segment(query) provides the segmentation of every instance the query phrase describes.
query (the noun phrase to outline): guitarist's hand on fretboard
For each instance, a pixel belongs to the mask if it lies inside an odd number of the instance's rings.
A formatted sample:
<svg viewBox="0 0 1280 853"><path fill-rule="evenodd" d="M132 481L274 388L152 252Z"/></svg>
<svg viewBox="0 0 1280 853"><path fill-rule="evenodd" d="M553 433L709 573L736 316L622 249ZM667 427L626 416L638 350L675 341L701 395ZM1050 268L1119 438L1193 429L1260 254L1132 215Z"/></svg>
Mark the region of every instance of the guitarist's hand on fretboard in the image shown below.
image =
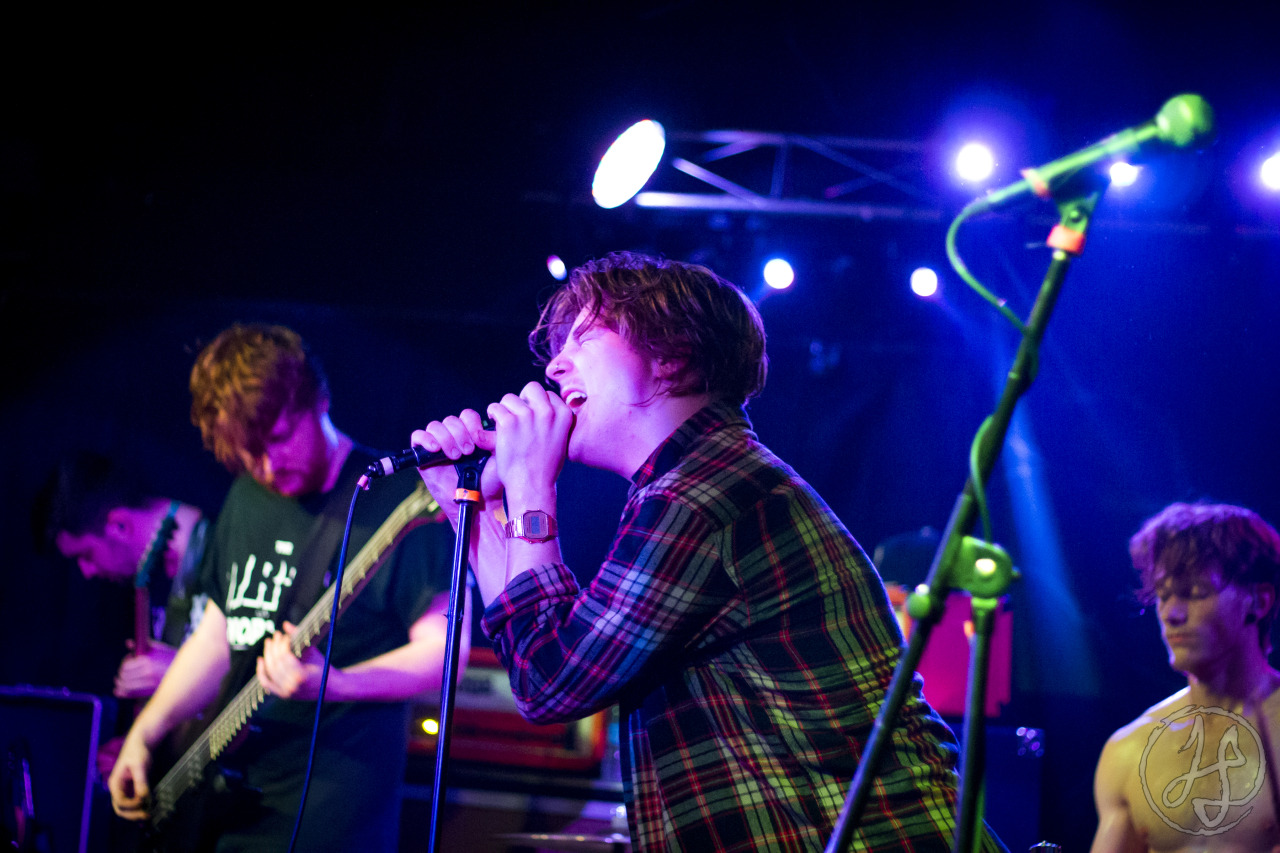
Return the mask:
<svg viewBox="0 0 1280 853"><path fill-rule="evenodd" d="M125 641L132 652L123 659L116 676L113 691L116 697L126 699L146 698L152 695L172 662L177 649L152 639L144 652L138 654L133 641Z"/></svg>
<svg viewBox="0 0 1280 853"><path fill-rule="evenodd" d="M291 644L297 628L287 621L283 623L284 632L277 632L266 639L262 655L256 663L256 672L258 679L266 693L280 698L298 700L315 700L319 694L319 687L324 661L322 653L314 647L308 647L302 653L300 658L294 652ZM331 669L330 678L334 678L340 670ZM334 687L331 680L328 688Z"/></svg>

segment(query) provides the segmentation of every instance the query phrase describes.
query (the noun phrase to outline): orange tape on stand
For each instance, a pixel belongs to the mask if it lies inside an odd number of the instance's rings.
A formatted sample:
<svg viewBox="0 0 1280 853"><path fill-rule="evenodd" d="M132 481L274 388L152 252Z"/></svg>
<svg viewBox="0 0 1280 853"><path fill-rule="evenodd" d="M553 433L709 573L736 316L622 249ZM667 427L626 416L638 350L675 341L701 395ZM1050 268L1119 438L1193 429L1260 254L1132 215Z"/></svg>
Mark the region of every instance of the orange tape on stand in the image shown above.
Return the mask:
<svg viewBox="0 0 1280 853"><path fill-rule="evenodd" d="M482 498L481 492L476 490L472 490L461 488L455 490L455 502L459 503L468 502L479 503Z"/></svg>
<svg viewBox="0 0 1280 853"><path fill-rule="evenodd" d="M1085 241L1085 234L1071 229L1060 224L1054 226L1046 242L1049 247L1062 250L1077 256L1082 253Z"/></svg>
<svg viewBox="0 0 1280 853"><path fill-rule="evenodd" d="M1043 199L1048 200L1052 198L1051 188L1035 169L1027 168L1020 171L1020 173L1027 182L1034 193L1039 197Z"/></svg>

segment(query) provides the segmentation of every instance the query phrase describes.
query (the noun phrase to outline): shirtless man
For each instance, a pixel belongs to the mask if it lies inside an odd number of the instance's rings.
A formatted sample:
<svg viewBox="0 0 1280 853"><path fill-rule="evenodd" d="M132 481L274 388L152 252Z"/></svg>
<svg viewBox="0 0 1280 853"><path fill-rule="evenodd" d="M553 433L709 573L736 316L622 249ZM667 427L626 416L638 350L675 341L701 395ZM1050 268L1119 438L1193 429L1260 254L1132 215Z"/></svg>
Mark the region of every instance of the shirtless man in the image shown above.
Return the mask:
<svg viewBox="0 0 1280 853"><path fill-rule="evenodd" d="M1149 519L1130 542L1130 553L1141 578L1143 594L1156 608L1171 667L1187 676L1188 686L1151 708L1111 736L1101 754L1095 776L1095 799L1100 820L1091 851L1280 851L1277 754L1272 747L1280 730L1280 673L1269 665L1270 632L1277 610L1277 587L1280 583L1280 535L1253 511L1228 505L1191 505L1178 503Z"/></svg>

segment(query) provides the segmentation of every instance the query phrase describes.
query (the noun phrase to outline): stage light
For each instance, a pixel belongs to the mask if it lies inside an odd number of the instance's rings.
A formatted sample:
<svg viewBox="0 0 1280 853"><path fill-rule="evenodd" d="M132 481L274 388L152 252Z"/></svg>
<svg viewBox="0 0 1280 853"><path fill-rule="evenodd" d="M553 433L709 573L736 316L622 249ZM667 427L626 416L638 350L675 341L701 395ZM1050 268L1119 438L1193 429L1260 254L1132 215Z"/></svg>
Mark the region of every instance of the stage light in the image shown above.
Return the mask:
<svg viewBox="0 0 1280 853"><path fill-rule="evenodd" d="M1280 152L1273 155L1263 162L1260 171L1260 177L1263 184L1267 189L1274 191L1280 191Z"/></svg>
<svg viewBox="0 0 1280 853"><path fill-rule="evenodd" d="M568 272L565 262L558 256L553 254L547 257L546 262L548 271L553 278L558 281L563 281L567 278Z"/></svg>
<svg viewBox="0 0 1280 853"><path fill-rule="evenodd" d="M785 260L781 258L772 258L763 266L763 275L765 283L771 288L777 290L783 290L787 288L794 282L795 276L792 266Z"/></svg>
<svg viewBox="0 0 1280 853"><path fill-rule="evenodd" d="M439 733L439 723L437 720L428 717L423 719L421 723L421 728L424 733L428 735L435 735Z"/></svg>
<svg viewBox="0 0 1280 853"><path fill-rule="evenodd" d="M592 185L592 195L600 207L608 209L617 207L629 200L642 188L657 168L665 149L665 134L661 125L653 120L643 120L629 127L609 146L596 171Z"/></svg>
<svg viewBox="0 0 1280 853"><path fill-rule="evenodd" d="M1131 186L1137 181L1141 168L1123 161L1119 161L1112 164L1109 169L1109 173L1112 186L1124 188Z"/></svg>
<svg viewBox="0 0 1280 853"><path fill-rule="evenodd" d="M939 281L936 271L926 267L921 267L912 272L910 278L910 288L918 296L925 298L932 297L937 293Z"/></svg>
<svg viewBox="0 0 1280 853"><path fill-rule="evenodd" d="M981 182L990 177L994 170L995 164L994 156L989 148L985 145L976 142L964 145L957 154L956 161L956 170L961 179L970 182Z"/></svg>

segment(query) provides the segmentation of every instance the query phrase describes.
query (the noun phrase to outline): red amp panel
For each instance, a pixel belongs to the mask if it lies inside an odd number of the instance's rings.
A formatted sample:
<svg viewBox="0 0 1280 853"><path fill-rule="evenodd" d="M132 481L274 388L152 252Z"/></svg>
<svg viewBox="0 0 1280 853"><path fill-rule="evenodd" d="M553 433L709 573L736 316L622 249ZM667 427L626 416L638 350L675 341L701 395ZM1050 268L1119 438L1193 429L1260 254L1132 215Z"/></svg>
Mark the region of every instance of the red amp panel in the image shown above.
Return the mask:
<svg viewBox="0 0 1280 853"><path fill-rule="evenodd" d="M528 722L518 713L506 673L490 648L472 648L467 667L456 692L450 746L450 759L501 765L572 771L592 771L599 767L606 751L608 715L606 710L576 722L540 725ZM410 733L410 752L435 754L438 707L437 703L416 705Z"/></svg>

